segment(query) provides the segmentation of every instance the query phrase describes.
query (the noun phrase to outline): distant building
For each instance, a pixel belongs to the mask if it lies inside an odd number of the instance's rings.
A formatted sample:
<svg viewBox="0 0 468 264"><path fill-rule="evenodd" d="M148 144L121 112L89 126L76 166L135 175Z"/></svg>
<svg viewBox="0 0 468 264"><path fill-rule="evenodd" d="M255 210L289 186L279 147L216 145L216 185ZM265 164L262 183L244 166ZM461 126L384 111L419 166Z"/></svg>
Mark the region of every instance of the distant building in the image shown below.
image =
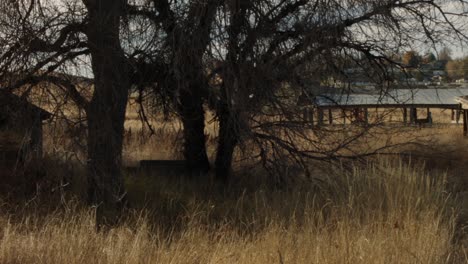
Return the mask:
<svg viewBox="0 0 468 264"><path fill-rule="evenodd" d="M51 117L50 113L30 103L26 100L6 91L0 89L0 169L7 167L30 158L42 157L43 134L42 125L43 121Z"/></svg>
<svg viewBox="0 0 468 264"><path fill-rule="evenodd" d="M433 76L445 76L446 74L447 73L443 70L436 70L434 71L433 72Z"/></svg>

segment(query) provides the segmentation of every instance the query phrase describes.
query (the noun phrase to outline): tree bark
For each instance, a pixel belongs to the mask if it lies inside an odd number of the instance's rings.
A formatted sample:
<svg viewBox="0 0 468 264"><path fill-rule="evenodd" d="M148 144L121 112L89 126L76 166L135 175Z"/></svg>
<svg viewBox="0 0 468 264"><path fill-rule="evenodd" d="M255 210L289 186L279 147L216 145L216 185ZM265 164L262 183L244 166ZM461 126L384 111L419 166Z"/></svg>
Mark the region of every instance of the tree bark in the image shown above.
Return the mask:
<svg viewBox="0 0 468 264"><path fill-rule="evenodd" d="M199 87L191 86L191 90L183 89L180 92L180 114L184 129L183 136L184 134L184 156L187 168L191 176L198 176L202 174L206 174L210 168L206 147L206 141L204 129L205 127L205 112L203 108L203 99Z"/></svg>
<svg viewBox="0 0 468 264"><path fill-rule="evenodd" d="M125 115L130 85L129 76L129 70L124 53L120 44L120 21L125 1L105 0L83 0L88 10L89 25L86 32L88 39L94 76L94 90L93 97L87 110L88 130L88 198L91 205L97 206L96 219L98 227L105 225L113 225L118 221L124 198L124 189L121 171L121 161L124 129Z"/></svg>
<svg viewBox="0 0 468 264"><path fill-rule="evenodd" d="M216 157L215 163L216 179L224 183L229 182L231 177L232 164L233 156L235 148L239 141L238 115L229 110L229 108L225 105L220 106L218 111L219 123L219 136Z"/></svg>

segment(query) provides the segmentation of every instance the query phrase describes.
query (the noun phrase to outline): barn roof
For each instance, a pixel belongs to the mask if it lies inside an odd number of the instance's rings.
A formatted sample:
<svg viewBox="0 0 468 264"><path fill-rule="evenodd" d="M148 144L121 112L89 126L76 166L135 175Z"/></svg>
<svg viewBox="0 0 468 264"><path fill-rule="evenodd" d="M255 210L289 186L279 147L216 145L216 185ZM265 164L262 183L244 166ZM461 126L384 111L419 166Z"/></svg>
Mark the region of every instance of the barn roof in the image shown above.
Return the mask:
<svg viewBox="0 0 468 264"><path fill-rule="evenodd" d="M24 98L22 98L10 92L0 89L0 107L7 107L13 111L23 111L25 110L30 112L34 114L38 114L42 121L50 118L52 114L45 110L29 102Z"/></svg>
<svg viewBox="0 0 468 264"><path fill-rule="evenodd" d="M462 96L468 95L468 88L453 88L451 89L396 89L380 94L349 94L345 93L339 94L323 94L315 97L314 104L320 107L376 107L387 108L404 106L415 107L428 107L451 108L458 108L460 104L456 99Z"/></svg>

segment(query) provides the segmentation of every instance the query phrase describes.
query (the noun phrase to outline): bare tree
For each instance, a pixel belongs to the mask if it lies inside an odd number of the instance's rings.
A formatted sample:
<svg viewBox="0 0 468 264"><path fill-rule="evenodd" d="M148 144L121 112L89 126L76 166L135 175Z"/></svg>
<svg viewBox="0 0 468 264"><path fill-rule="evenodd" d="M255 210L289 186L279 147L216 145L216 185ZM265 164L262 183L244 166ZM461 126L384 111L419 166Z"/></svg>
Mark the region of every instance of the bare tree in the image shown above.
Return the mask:
<svg viewBox="0 0 468 264"><path fill-rule="evenodd" d="M148 87L169 101L180 116L184 127L184 155L189 169L196 174L206 172L209 168L204 132L205 120L204 106L209 105L216 111L220 126L216 162L216 173L219 180L228 181L236 147L249 145L254 153L250 155L271 167L277 165L276 160L283 159L305 165L305 159L334 159L359 156L350 149L373 126L359 125L347 130L346 137L337 137L344 129L319 127L305 128L297 104L297 96L307 92L307 82L311 80L325 83L331 78L346 78L347 73L342 69L348 65L360 68L378 83L382 94L386 93L394 68L402 67L391 55L412 47L416 43L435 44L452 36L464 40L462 25L456 24L456 19L464 15L463 11L456 13L449 10L465 10L465 1L429 1L391 0L387 1L351 0L319 1L214 0L194 1L137 0L133 1L90 0L61 2L24 0L4 3L0 20L0 42L6 47L1 51L0 76L11 80L4 88L12 90L25 84L32 85L42 82L53 83L68 93L76 103L86 111L88 130L88 160L89 202L98 206L98 223L111 223L115 221L125 196L120 169L121 163L123 132L128 94L133 84L141 89ZM74 84L51 73L79 59L90 60L94 85L91 98L84 97ZM377 148L366 153L376 153Z"/></svg>
<svg viewBox="0 0 468 264"><path fill-rule="evenodd" d="M304 158L332 159L339 150L346 148L348 139L328 149L320 149L318 140L310 140L310 132L316 135L327 135L323 129L310 131L298 126L298 110L292 97L304 91L308 77L322 82L329 78L347 79L343 63L351 60L353 67L361 68L368 77L380 85L382 94L387 93L388 83L395 80L395 68L404 68L393 55L412 48L416 43L435 44L453 37L463 39L462 24L456 24L456 19L463 16L463 12L455 13L450 10L461 10L465 8L463 1L449 1L442 3L435 1L290 1L235 1L192 1L178 2L156 1L142 1L142 5L133 5L130 14L145 17L153 22L153 30L157 32L160 24L164 32L154 35L157 43L161 38L165 44L163 48L170 56L148 52L144 55L153 58L153 70L160 79L153 79L159 91L163 89L171 90L184 125L185 157L192 171L207 170L208 164L203 133L203 103L207 103L216 111L220 126L217 154L215 164L218 178L224 180L228 179L234 151L238 143L254 142L262 153L272 149L289 152L295 161L302 162ZM311 149L305 149L295 142L310 142ZM296 134L287 138L278 135L286 131ZM265 116L275 117L275 121L265 120ZM265 147L266 141L275 147Z"/></svg>
<svg viewBox="0 0 468 264"><path fill-rule="evenodd" d="M88 152L87 164L88 168L89 203L97 206L97 225L116 223L125 195L121 170L122 145L127 98L130 87L130 70L126 55L122 48L120 39L122 18L126 9L126 1L105 0L101 1L85 0L81 3L66 1L60 2L46 1L42 2L25 0L3 3L4 7L1 33L7 48L2 55L3 67L1 74L13 76L5 89L12 90L25 84L33 85L42 82L47 82L63 88L69 93L76 103L86 111L88 130L87 144ZM88 55L91 62L93 79L92 96L90 100L81 94L73 83L53 74L55 70L78 58ZM19 28L12 28L11 23L19 25Z"/></svg>
<svg viewBox="0 0 468 264"><path fill-rule="evenodd" d="M220 61L218 68L213 70L220 73L222 81L217 109L220 123L220 134L216 162L218 179L228 179L234 147L241 142L257 145L259 157L286 157L280 153L286 153L291 160L304 164L303 158L322 159L333 159L341 156L339 152L345 150L370 128L357 129L353 135L326 147L326 137L334 133L326 128L315 128L308 132L297 124L299 109L287 90L295 94L304 89L304 83L310 74L319 82L325 82L330 77L341 76L346 77L342 61L354 61L355 67L362 68L364 73L368 73L381 89L382 95L387 92L389 82L393 81L394 69L403 67L388 54L398 54L400 50L409 49L416 44L430 43L435 44L453 38L464 41L463 24L456 24L464 15L463 11L456 13L452 11L466 9L464 1L449 1L442 3L435 1L295 1L237 1L228 1L217 23L221 33L213 40L217 47L211 54L215 60Z"/></svg>
<svg viewBox="0 0 468 264"><path fill-rule="evenodd" d="M156 72L162 72L157 80L151 80L158 83L156 88L160 94L161 89L166 89L165 94L171 94L176 110L180 116L184 129L184 155L189 171L194 174L206 173L210 167L206 150L205 127L205 112L203 105L208 93L208 86L204 58L208 46L211 44L211 35L213 23L218 7L223 3L218 0L175 2L149 0L129 7L129 14L138 17L144 17L152 23L153 30L158 31L161 23L163 30L156 37L155 42L161 41L165 44L160 48L168 54L156 54L146 51L145 57L164 57L164 59L149 60L143 60L143 64L148 66ZM149 76L142 76L143 80Z"/></svg>
<svg viewBox="0 0 468 264"><path fill-rule="evenodd" d="M129 77L129 66L124 52L121 46L120 35L120 28L121 20L126 8L126 1L104 0L105 1L83 0L88 11L86 27L84 31L86 35L91 58L94 77L94 93L87 110L88 128L88 143L89 197L91 203L98 205L98 222L114 221L119 212L125 194L121 172L121 161L125 116L129 90L131 85Z"/></svg>

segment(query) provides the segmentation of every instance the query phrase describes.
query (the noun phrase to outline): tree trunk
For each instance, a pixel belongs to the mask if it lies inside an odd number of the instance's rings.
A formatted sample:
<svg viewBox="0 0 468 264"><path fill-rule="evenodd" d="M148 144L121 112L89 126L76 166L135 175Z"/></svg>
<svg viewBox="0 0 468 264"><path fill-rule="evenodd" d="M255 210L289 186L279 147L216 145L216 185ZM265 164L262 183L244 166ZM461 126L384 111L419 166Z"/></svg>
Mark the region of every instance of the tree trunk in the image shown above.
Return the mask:
<svg viewBox="0 0 468 264"><path fill-rule="evenodd" d="M216 179L224 183L229 182L231 174L232 161L235 148L238 143L239 139L239 124L238 115L230 110L227 105L223 103L223 105L219 107L218 113L219 119L219 134L217 150L215 163L216 171Z"/></svg>
<svg viewBox="0 0 468 264"><path fill-rule="evenodd" d="M92 66L94 77L94 90L93 97L87 110L88 128L88 196L90 204L97 206L96 219L98 227L105 225L113 225L119 220L124 194L124 189L121 171L121 160L123 140L126 107L130 85L129 76L129 71L125 56L120 44L120 20L125 1L105 0L84 0L89 13L89 25L86 33L90 49Z"/></svg>
<svg viewBox="0 0 468 264"><path fill-rule="evenodd" d="M239 86L239 80L241 80L241 68L239 62L242 57L240 53L242 49L239 45L240 41L240 35L242 31L242 26L246 24L245 17L250 1L233 1L228 5L230 13L230 24L227 30L229 43L226 56L227 60L222 74L223 84L221 88L220 100L218 108L219 128L219 136L215 163L216 169L216 178L222 182L227 183L230 179L233 156L235 148L239 141L240 123L239 113L243 110L238 108L240 106L234 106L233 101L238 101L237 104L243 104L241 97L237 95L241 90Z"/></svg>
<svg viewBox="0 0 468 264"><path fill-rule="evenodd" d="M232 162L235 148L239 142L241 124L240 111L237 107L230 104L230 101L227 88L223 85L221 92L221 98L217 113L219 120L219 132L218 143L215 162L216 170L216 179L226 184L231 180Z"/></svg>
<svg viewBox="0 0 468 264"><path fill-rule="evenodd" d="M95 99L91 103L88 114L88 197L90 205L97 206L96 218L98 226L105 225L115 225L120 215L123 203L124 189L121 171L121 159L123 135L124 114L120 114L125 111L125 105L114 100L115 104L107 109L105 109L107 103L103 103L101 100Z"/></svg>
<svg viewBox="0 0 468 264"><path fill-rule="evenodd" d="M205 126L205 112L203 108L203 104L206 94L205 88L207 84L206 70L203 58L209 44L212 40L211 35L211 30L216 14L218 7L222 5L224 1L212 0L204 1L193 1L188 5L187 18L183 23L179 24L175 27L169 27L169 32L171 47L175 47L174 66L177 70L175 73L177 83L182 84L179 87L179 102L178 109L182 120L184 132L184 157L186 161L187 169L192 176L198 176L202 174L206 174L210 169L206 146L206 142L204 130Z"/></svg>
<svg viewBox="0 0 468 264"><path fill-rule="evenodd" d="M184 157L186 161L187 170L188 170L191 176L198 176L202 174L206 174L210 168L206 147L206 142L204 130L205 126L205 112L203 108L203 100L202 95L197 86L193 89L189 91L186 89L182 89L180 93L180 113L184 129L183 135L184 137Z"/></svg>

